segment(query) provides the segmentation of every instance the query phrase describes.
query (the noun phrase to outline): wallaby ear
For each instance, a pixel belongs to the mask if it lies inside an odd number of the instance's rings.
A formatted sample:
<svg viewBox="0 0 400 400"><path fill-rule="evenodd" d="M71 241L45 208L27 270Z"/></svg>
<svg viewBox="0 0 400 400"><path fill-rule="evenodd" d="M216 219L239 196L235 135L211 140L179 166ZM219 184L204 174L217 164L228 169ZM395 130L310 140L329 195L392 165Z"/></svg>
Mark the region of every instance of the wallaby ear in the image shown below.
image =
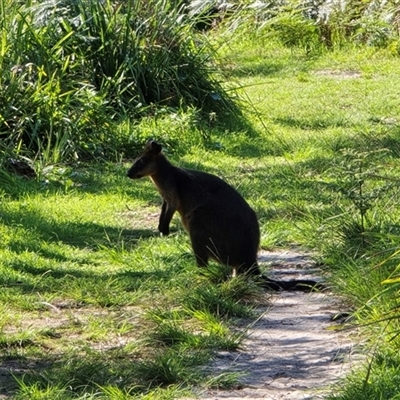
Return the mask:
<svg viewBox="0 0 400 400"><path fill-rule="evenodd" d="M160 144L153 140L150 140L148 143L150 146L151 151L156 154L159 154L162 150L162 146Z"/></svg>

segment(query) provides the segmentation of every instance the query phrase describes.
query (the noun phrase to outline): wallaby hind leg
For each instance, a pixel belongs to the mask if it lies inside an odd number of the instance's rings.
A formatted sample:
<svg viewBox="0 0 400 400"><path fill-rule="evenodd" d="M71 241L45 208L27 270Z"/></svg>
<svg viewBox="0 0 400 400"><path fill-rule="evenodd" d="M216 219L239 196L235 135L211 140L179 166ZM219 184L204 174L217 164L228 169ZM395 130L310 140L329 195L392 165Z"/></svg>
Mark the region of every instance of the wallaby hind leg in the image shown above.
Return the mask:
<svg viewBox="0 0 400 400"><path fill-rule="evenodd" d="M190 230L189 233L191 241L192 248L196 258L197 265L200 267L205 267L208 265L209 255L209 250L207 247L207 243L208 242L204 241L203 235L199 234L196 230Z"/></svg>
<svg viewBox="0 0 400 400"><path fill-rule="evenodd" d="M252 262L244 263L243 264L236 268L237 273L240 274L245 274L249 276L260 276L261 274L261 272L256 261Z"/></svg>
<svg viewBox="0 0 400 400"><path fill-rule="evenodd" d="M196 260L197 265L200 267L207 267L209 257L207 249L205 247L197 245L192 243L192 248L194 252Z"/></svg>
<svg viewBox="0 0 400 400"><path fill-rule="evenodd" d="M207 267L208 263L208 258L201 255L197 253L195 253L196 262L199 268L200 267Z"/></svg>

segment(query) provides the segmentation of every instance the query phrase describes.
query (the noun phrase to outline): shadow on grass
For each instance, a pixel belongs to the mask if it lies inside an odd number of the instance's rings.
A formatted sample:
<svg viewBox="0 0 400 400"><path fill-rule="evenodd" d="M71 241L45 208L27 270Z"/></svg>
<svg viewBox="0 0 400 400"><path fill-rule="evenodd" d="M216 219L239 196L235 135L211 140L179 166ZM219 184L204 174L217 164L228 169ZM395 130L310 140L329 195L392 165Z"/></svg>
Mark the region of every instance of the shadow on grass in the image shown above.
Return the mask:
<svg viewBox="0 0 400 400"><path fill-rule="evenodd" d="M48 353L39 360L35 357L16 357L12 359L5 357L0 358L0 395L13 396L17 394L42 391L50 394L45 398L51 398L51 390L55 398L70 399L95 394L100 395L101 388L118 389L124 393L142 395L151 391L162 388L166 389L172 385L188 385L201 380L206 374L195 370L210 358L204 351L177 352L154 345L147 349L146 359L140 354L130 350L129 346L107 349L99 351L89 348L84 348L72 354L57 355L53 353Z"/></svg>
<svg viewBox="0 0 400 400"><path fill-rule="evenodd" d="M355 125L354 124L344 119L340 119L327 116L318 117L312 118L298 118L287 116L273 119L274 122L280 125L291 128L299 128L305 130L323 130L331 128L342 127L348 128Z"/></svg>
<svg viewBox="0 0 400 400"><path fill-rule="evenodd" d="M52 341L52 349L63 345L57 342L70 332L55 328L50 338L35 336L28 340L15 342L8 339L6 353L0 353L0 395L16 395L21 388L40 390L52 389L65 391L63 399L76 398L77 394L99 393L99 387L113 387L123 390L132 390L132 393L142 394L159 387L186 384L192 379L193 369L206 360L196 357L196 349L175 352L159 342L149 342L146 336L146 328L135 326L137 320L128 318L125 310L123 313L127 326L132 325L131 330L127 330L118 340L118 345L111 347L112 339L108 337L101 347L96 340L91 343L86 340L67 350L43 352L41 340ZM176 287L177 268L183 268L175 263L164 269L148 271L124 271L116 275L115 280L125 284L124 289L129 291L129 286L148 282L151 291L165 289L164 282L169 282ZM96 283L90 286L91 291L96 291ZM104 281L104 277L98 276L98 281ZM117 304L122 312L122 304ZM199 371L194 374L199 377ZM76 274L75 270L69 273ZM140 340L135 342L135 337ZM88 279L84 275L82 279Z"/></svg>
<svg viewBox="0 0 400 400"><path fill-rule="evenodd" d="M142 238L152 238L158 236L158 233L149 229L122 229L117 227L103 226L94 222L69 222L59 223L46 219L41 215L32 211L13 211L7 210L2 212L2 224L11 228L16 228L17 232L6 244L9 254L3 264L15 272L6 274L6 270L0 277L0 284L6 290L12 290L25 293L32 293L37 290L42 293L59 291L62 287L66 288L71 281L75 286L77 280L92 280L92 287L106 285L105 279L112 277L118 280L114 273L106 276L103 269L105 260L112 262L113 257L122 257L129 257L130 251L134 249ZM140 281L136 279L136 282L124 282L124 290L135 290L140 286ZM143 281L158 273L153 271L151 274L146 272L138 272L135 278L140 276ZM106 255L99 258L96 253L105 251ZM97 266L102 267L99 273L94 272ZM104 282L95 283L102 278Z"/></svg>
<svg viewBox="0 0 400 400"><path fill-rule="evenodd" d="M119 272L96 271L93 268L85 271L78 268L64 268L60 267L46 268L17 261L8 267L8 271L12 271L11 275L4 274L0 279L2 290L0 294L0 300L24 310L48 311L50 307L60 310L75 310L87 307L94 307L104 310L120 310L125 307L141 305L145 302L149 302L149 292L171 290L177 286L180 281L188 282L188 269L183 267L178 263L165 264L161 262L149 266L143 265L126 267ZM14 280L17 275L18 281ZM25 299L20 296L27 296Z"/></svg>
<svg viewBox="0 0 400 400"><path fill-rule="evenodd" d="M371 151L381 149L389 149L390 153L393 157L400 158L400 127L396 127L387 131L386 133L377 135L370 136L370 135L364 137L359 141L367 146L367 150Z"/></svg>
<svg viewBox="0 0 400 400"><path fill-rule="evenodd" d="M110 385L118 387L122 390L137 387L140 380L137 363L127 354L122 351L105 351L100 353L86 349L85 354L72 356L64 361L56 355L47 354L39 360L35 357L0 357L0 394L7 396L16 395L21 385L26 391L30 386L35 391L42 390L47 392L52 389L58 394L58 399L60 394L67 399L76 398L77 394L99 393L99 386L106 386ZM142 385L141 390L146 390Z"/></svg>
<svg viewBox="0 0 400 400"><path fill-rule="evenodd" d="M82 249L92 249L100 246L113 247L122 240L128 245L134 246L139 239L146 237L153 237L157 235L157 232L146 228L132 229L126 229L108 226L93 222L64 221L60 223L37 212L24 209L15 211L6 209L2 211L1 216L3 225L11 227L23 228L30 237L30 240L26 240L28 236L22 236L18 239L8 244L9 249L18 253L28 250L38 252L44 256L62 261L64 256L61 253L53 251L47 247L43 247L41 242L52 243L62 242L64 244Z"/></svg>
<svg viewBox="0 0 400 400"><path fill-rule="evenodd" d="M230 76L234 78L247 78L257 76L264 77L268 77L276 75L283 71L287 68L287 62L282 62L272 59L263 59L265 60L255 62L251 62L244 64L237 68L230 68L229 70L225 69L226 73Z"/></svg>
<svg viewBox="0 0 400 400"><path fill-rule="evenodd" d="M11 304L16 303L19 307L38 310L48 310L48 306L42 301L50 293L50 304L59 309L81 308L87 306L93 306L105 309L128 306L141 302L147 290L152 290L156 287L166 289L169 283L175 285L180 274L179 267L175 264L165 267L164 266L148 268L141 266L136 270L123 270L117 273L97 272L92 269L84 270L77 268L40 267L17 260L8 266L13 272L11 276L5 274L0 277L0 284L3 288L0 297ZM21 295L29 295L30 303L21 305ZM17 275L19 280L14 280Z"/></svg>
<svg viewBox="0 0 400 400"><path fill-rule="evenodd" d="M280 138L271 133L270 137L262 137L258 135L246 134L236 135L234 134L226 140L221 141L228 144L226 150L222 144L220 149L216 148L210 150L219 151L224 155L234 156L239 158L252 159L268 156L280 156L290 149L290 146Z"/></svg>
<svg viewBox="0 0 400 400"><path fill-rule="evenodd" d="M0 187L7 196L13 200L17 200L27 195L31 195L42 194L48 196L63 193L67 194L71 192L76 193L102 194L105 193L128 193L133 198L148 202L154 201L157 197L155 193L149 185L138 184L133 182L126 175L129 164L111 163L86 164L76 164L48 166L37 179L29 179L24 177L16 176L5 171L0 174Z"/></svg>
<svg viewBox="0 0 400 400"><path fill-rule="evenodd" d="M298 118L288 116L280 118L275 118L273 121L278 124L291 128L296 128L304 130L320 131L322 143L325 143L323 135L325 130L336 128L347 128L347 130L333 140L332 149L338 151L341 149L353 149L359 151L375 151L381 149L389 149L392 155L397 158L400 157L400 126L389 126L383 123L376 123L373 125L361 125L342 118L338 118L326 116L311 118ZM360 132L356 135L351 129Z"/></svg>

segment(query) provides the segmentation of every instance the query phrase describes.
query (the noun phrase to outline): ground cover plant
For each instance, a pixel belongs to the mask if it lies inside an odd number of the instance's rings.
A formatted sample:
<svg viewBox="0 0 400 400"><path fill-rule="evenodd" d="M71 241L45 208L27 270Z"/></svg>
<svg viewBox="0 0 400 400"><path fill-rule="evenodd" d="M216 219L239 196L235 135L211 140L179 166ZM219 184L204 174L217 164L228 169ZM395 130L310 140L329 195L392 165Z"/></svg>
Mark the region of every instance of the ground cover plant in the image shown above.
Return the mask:
<svg viewBox="0 0 400 400"><path fill-rule="evenodd" d="M0 138L13 152L22 153L32 151L40 152L41 156L56 162L61 160L115 155L116 148L129 147L129 135L118 135L118 126L122 120L134 120L144 115L155 115L162 109L195 107L206 115L212 111L235 110L240 113L233 100L224 89L212 63L213 52L205 36L194 36L193 26L197 20L187 15L179 4L163 1L115 3L110 1L38 1L18 2L2 0L0 4L0 19L2 34L0 54L0 67L3 91L0 100Z"/></svg>
<svg viewBox="0 0 400 400"><path fill-rule="evenodd" d="M349 43L330 49L304 47L300 41L290 45L277 36L240 33L222 46L213 31L208 34L218 45L217 60L229 85L237 83L247 124L223 125L226 110L208 108L206 119L197 104L158 107L138 120L124 114L129 104L120 109L123 118L109 121L110 104L96 91L78 101L82 129L64 119L66 110L46 95L53 92L53 76L47 71L34 82L47 87L35 91L54 117L43 132L56 135L63 129L72 129L84 146L89 132L99 135L87 152L98 156L95 162L85 163L79 158L72 156L77 147L67 147L69 136L61 146L56 138L38 154L27 152L29 146L4 139L1 144L2 158L25 154L36 169L37 177L29 179L0 169L0 396L17 399L128 399L134 398L163 399L190 396L192 387L228 387L238 382L235 375L208 376L206 366L214 351L238 349L244 332L236 322L254 318L254 305L268 300L253 282L230 277L227 270L214 264L207 271L197 270L187 236L176 218L172 236L162 239L156 231L160 200L150 181L131 182L124 176L136 149L150 136L163 142L171 160L183 166L205 170L221 176L238 189L257 212L261 227L263 248L298 246L315 251L334 290L344 295L372 345L373 357L331 398L348 399L396 398L398 391L398 295L400 107L398 101L399 85L398 56L392 47L380 48ZM52 48L56 55L67 42L74 48L68 19L55 15L66 30ZM6 90L31 81L3 66L1 79L10 79ZM105 137L101 132L103 122L106 128L112 125L115 138L104 153L98 146ZM13 118L5 119L9 128L37 126L39 113L12 125ZM64 75L67 59L52 57L56 71ZM10 16L18 3L2 2L2 12ZM41 38L31 28L24 33L37 41ZM20 9L16 14L17 26L25 26ZM3 30L3 45L10 44L7 30ZM7 105L14 92L9 92L2 104ZM7 62L7 51L2 51L2 62ZM59 149L72 149L68 155ZM28 107L30 97L23 98Z"/></svg>

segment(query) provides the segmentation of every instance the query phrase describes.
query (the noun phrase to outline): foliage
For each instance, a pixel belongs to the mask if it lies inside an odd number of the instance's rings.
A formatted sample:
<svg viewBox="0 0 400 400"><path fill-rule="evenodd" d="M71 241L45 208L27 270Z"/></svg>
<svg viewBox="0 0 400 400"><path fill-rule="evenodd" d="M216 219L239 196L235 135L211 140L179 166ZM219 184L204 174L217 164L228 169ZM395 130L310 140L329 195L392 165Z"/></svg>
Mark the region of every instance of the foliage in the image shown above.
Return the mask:
<svg viewBox="0 0 400 400"><path fill-rule="evenodd" d="M330 400L365 400L386 399L395 400L399 399L399 389L400 385L399 374L399 358L398 354L386 349L381 351L369 362L368 366L355 374L348 379L346 383L346 391L340 390L326 398Z"/></svg>
<svg viewBox="0 0 400 400"><path fill-rule="evenodd" d="M343 233L351 224L350 220L354 223L353 228L348 229L347 235L352 231L353 238L359 238L361 246L365 246L365 242L368 237L368 227L373 226L373 222L368 218L369 213L373 212L374 207L384 195L388 195L393 186L393 180L397 179L381 173L382 166L377 165L380 160L384 161L391 152L387 149L382 149L360 153L350 149L345 149L342 157L338 159L338 165L334 167L332 173L338 178L338 183L337 190L344 196L351 201L358 214L357 221L352 221L352 216L355 211L350 209L348 213L344 212Z"/></svg>
<svg viewBox="0 0 400 400"><path fill-rule="evenodd" d="M274 2L264 1L248 1L241 7L239 11L229 23L231 29L249 30L257 31L262 35L277 36L285 46L299 46L308 52L313 51L318 51L323 47L331 48L349 42L360 43L380 47L386 47L398 42L398 31L399 9L398 4L392 1L378 2L374 0L364 1L359 0L339 1L333 1L321 0L317 1L303 0L283 0Z"/></svg>
<svg viewBox="0 0 400 400"><path fill-rule="evenodd" d="M81 0L70 2L61 0L41 1L32 0L24 4L8 0L2 0L0 5L2 38L0 52L0 64L2 88L0 99L0 138L14 151L32 150L47 160L54 162L84 156L99 156L121 150L123 143L115 135L116 123L123 119L151 115L161 106L170 110L193 107L205 113L238 111L230 97L217 79L212 62L213 53L205 37L195 36L193 29L194 19L190 19L182 8L174 7L167 1L133 1L123 2Z"/></svg>

